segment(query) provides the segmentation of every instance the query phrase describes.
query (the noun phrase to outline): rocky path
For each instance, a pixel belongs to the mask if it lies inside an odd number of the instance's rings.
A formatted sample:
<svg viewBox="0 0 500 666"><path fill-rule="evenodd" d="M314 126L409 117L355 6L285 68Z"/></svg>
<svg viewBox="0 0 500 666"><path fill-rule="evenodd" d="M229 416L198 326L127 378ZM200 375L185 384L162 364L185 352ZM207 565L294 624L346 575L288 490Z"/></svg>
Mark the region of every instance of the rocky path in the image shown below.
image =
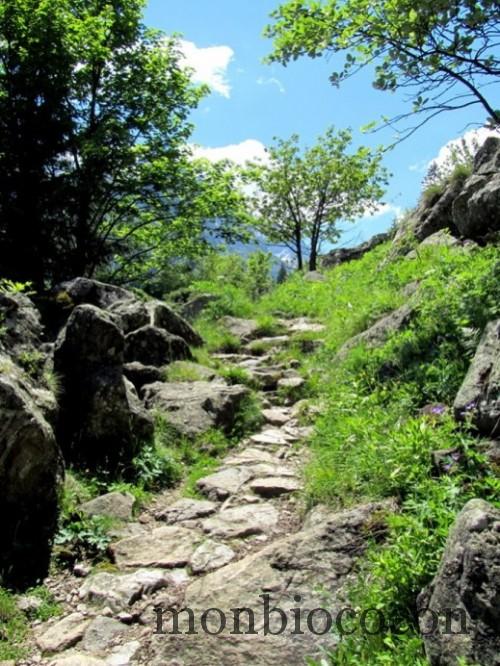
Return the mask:
<svg viewBox="0 0 500 666"><path fill-rule="evenodd" d="M114 567L92 574L84 566L76 567L74 573L47 583L64 594L65 615L34 627L36 653L22 664L49 664L53 666L126 666L130 664L185 666L304 664L307 656L320 657L324 649L333 647L336 640L329 625L343 605L342 590L376 523L372 516L381 506L369 505L334 514L319 506L307 514L300 500L306 443L312 428L299 424L299 404L283 404L283 390L291 395L305 382L294 367L285 368L274 360L275 352L297 332L320 330L317 324L300 319L287 322L287 335L251 341L239 354L219 356L226 362L247 370L262 387L265 425L228 454L213 473L196 482L200 497L194 500L169 491L158 496L137 521L126 524L110 547ZM234 320L226 323L242 338L245 334L245 322Z"/></svg>

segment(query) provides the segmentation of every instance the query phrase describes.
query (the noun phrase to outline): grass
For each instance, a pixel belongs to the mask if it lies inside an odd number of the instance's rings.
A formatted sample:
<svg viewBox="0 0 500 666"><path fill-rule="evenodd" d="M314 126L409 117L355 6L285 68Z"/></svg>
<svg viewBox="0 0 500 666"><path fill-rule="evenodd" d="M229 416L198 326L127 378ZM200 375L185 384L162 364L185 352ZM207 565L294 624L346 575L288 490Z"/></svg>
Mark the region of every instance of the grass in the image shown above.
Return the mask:
<svg viewBox="0 0 500 666"><path fill-rule="evenodd" d="M24 644L24 640L28 632L28 625L26 617L17 607L15 596L3 588L0 588L0 660L16 660L21 659L26 656L27 652Z"/></svg>
<svg viewBox="0 0 500 666"><path fill-rule="evenodd" d="M374 543L369 549L356 584L349 590L351 605L360 608L381 607L389 621L408 624L409 632L403 637L387 632L383 636L343 637L338 650L329 656L331 664L426 664L416 618L416 597L436 572L447 535L459 509L472 497L481 497L498 505L500 482L480 454L481 442L468 430L446 417L431 420L419 412L427 403L451 404L465 375L484 324L500 315L500 251L493 246L467 253L458 248L429 247L420 249L416 261L387 259L391 246L380 246L361 259L332 269L323 283L307 283L297 274L261 300L258 311L282 311L289 315L313 317L326 324L323 347L308 356L295 344L293 354L300 359L308 378L307 391L326 407L319 419L311 446L311 460L306 469L306 496L309 506L322 502L337 508L393 497L399 502L400 513L386 516L388 533L384 544ZM342 364L334 358L343 343L407 300L403 288L415 280L420 283L416 296L417 314L407 329L392 336L382 348L369 350L361 346L353 349ZM437 476L432 466L432 451L455 447L461 452L460 465L449 475Z"/></svg>

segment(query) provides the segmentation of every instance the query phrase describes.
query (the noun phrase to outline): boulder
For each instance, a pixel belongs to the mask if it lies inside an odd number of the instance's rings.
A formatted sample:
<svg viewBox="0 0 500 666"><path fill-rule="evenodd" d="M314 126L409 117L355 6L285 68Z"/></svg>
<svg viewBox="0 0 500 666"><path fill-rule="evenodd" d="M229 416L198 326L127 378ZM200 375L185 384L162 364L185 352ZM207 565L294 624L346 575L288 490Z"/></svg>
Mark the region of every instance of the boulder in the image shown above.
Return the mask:
<svg viewBox="0 0 500 666"><path fill-rule="evenodd" d="M0 351L4 350L16 360L22 352L35 352L40 359L40 367L47 355L40 350L44 330L39 312L29 297L22 293L4 294L0 293L0 325L2 332L0 336Z"/></svg>
<svg viewBox="0 0 500 666"><path fill-rule="evenodd" d="M497 437L500 433L500 319L488 324L485 330L465 378L454 402L455 417L459 420L470 418L481 434L488 437Z"/></svg>
<svg viewBox="0 0 500 666"><path fill-rule="evenodd" d="M196 549L191 558L190 565L192 572L196 574L206 573L221 568L233 560L236 554L231 548L224 544L221 544L208 538Z"/></svg>
<svg viewBox="0 0 500 666"><path fill-rule="evenodd" d="M81 505L79 508L84 514L91 516L105 516L122 520L130 520L132 517L132 513L135 502L134 496L129 493L115 492L111 492L100 496Z"/></svg>
<svg viewBox="0 0 500 666"><path fill-rule="evenodd" d="M243 401L249 394L249 389L241 385L228 386L218 382L209 382L198 381L194 382L164 383L158 382L143 387L143 396L147 409L157 409L164 414L169 424L182 435L189 436L195 436L216 427L221 427L228 433L236 423L239 408Z"/></svg>
<svg viewBox="0 0 500 666"><path fill-rule="evenodd" d="M112 303L108 310L112 315L114 320L123 332L127 334L151 323L150 313L145 304L141 301L135 299L133 300L119 300Z"/></svg>
<svg viewBox="0 0 500 666"><path fill-rule="evenodd" d="M489 136L477 152L474 159L474 173L478 175L497 175L500 171L500 138L492 136Z"/></svg>
<svg viewBox="0 0 500 666"><path fill-rule="evenodd" d="M320 258L323 268L330 268L352 260L361 258L365 254L373 249L377 246L390 240L390 234L382 233L373 236L371 239L353 248L337 248L331 251L327 254Z"/></svg>
<svg viewBox="0 0 500 666"><path fill-rule="evenodd" d="M480 239L500 230L500 172L493 175L473 175L467 179L461 192L453 202L453 220L456 227L463 237L471 239Z"/></svg>
<svg viewBox="0 0 500 666"><path fill-rule="evenodd" d="M143 364L136 361L135 362L127 363L123 366L123 371L125 376L133 385L138 392L145 385L160 381L164 378L164 371L160 368L153 366Z"/></svg>
<svg viewBox="0 0 500 666"><path fill-rule="evenodd" d="M176 335L182 338L190 345L198 347L203 345L203 340L185 319L164 303L159 301L153 301L147 305L151 319L151 324L156 327L164 330L171 334Z"/></svg>
<svg viewBox="0 0 500 666"><path fill-rule="evenodd" d="M88 278L79 277L72 280L64 282L54 288L53 293L56 301L66 308L70 308L84 304L89 304L104 309L109 307L118 301L130 301L136 299L133 293L123 288L117 286L104 283Z"/></svg>
<svg viewBox="0 0 500 666"><path fill-rule="evenodd" d="M209 304L218 300L218 296L211 294L198 294L186 302L181 309L181 315L186 319L191 321L197 318Z"/></svg>
<svg viewBox="0 0 500 666"><path fill-rule="evenodd" d="M497 664L500 653L500 511L482 500L471 500L463 508L449 534L438 572L429 587L424 590L418 599L419 620L427 658L432 666L455 666L461 658L472 664Z"/></svg>
<svg viewBox="0 0 500 666"><path fill-rule="evenodd" d="M230 316L226 316L219 320L220 325L228 331L229 333L243 342L247 342L257 337L259 329L259 323L255 320L238 318Z"/></svg>
<svg viewBox="0 0 500 666"><path fill-rule="evenodd" d="M154 430L152 419L144 410L138 399L129 388L123 375L124 340L123 335L109 314L91 305L80 305L74 309L56 343L54 354L54 368L61 378L63 389L60 405L60 414L57 431L58 439L68 459L78 463L116 465L117 461L129 461L136 451L138 442L151 439Z"/></svg>
<svg viewBox="0 0 500 666"><path fill-rule="evenodd" d="M457 238L453 236L446 230L443 229L432 234L426 238L421 242L420 247L435 246L457 247L461 246L461 242Z"/></svg>
<svg viewBox="0 0 500 666"><path fill-rule="evenodd" d="M414 314L414 307L408 304L406 304L379 319L376 323L366 330L350 339L341 347L337 353L337 360L344 360L350 350L359 345L364 345L368 348L374 348L383 345L389 338L392 334L405 328L411 320Z"/></svg>
<svg viewBox="0 0 500 666"><path fill-rule="evenodd" d="M164 330L151 325L147 325L139 329L128 334L125 339L125 359L129 362L138 362L145 365L156 366L162 366L176 360L191 359L191 354L188 346L182 337L171 334Z"/></svg>
<svg viewBox="0 0 500 666"><path fill-rule="evenodd" d="M0 374L0 529L2 537L0 541L0 584L20 586L33 583L46 575L49 562L51 541L57 526L58 496L62 482L63 470L62 458L52 430L27 390L12 375Z"/></svg>

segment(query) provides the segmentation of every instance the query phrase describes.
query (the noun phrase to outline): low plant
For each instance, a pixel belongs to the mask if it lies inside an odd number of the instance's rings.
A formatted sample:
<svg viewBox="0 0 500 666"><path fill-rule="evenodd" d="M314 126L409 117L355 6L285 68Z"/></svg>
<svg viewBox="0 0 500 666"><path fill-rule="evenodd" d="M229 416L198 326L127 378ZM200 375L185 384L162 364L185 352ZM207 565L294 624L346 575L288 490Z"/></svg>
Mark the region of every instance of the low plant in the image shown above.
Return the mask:
<svg viewBox="0 0 500 666"><path fill-rule="evenodd" d="M21 659L26 656L27 652L25 640L28 630L28 625L26 617L17 606L15 596L5 589L0 587L0 661L17 660Z"/></svg>

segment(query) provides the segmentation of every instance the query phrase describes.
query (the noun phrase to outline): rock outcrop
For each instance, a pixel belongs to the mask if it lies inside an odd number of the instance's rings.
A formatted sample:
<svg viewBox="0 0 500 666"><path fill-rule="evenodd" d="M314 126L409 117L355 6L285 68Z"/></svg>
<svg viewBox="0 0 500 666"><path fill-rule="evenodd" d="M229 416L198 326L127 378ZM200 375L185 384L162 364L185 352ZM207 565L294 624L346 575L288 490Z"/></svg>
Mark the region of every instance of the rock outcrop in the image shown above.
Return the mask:
<svg viewBox="0 0 500 666"><path fill-rule="evenodd" d="M61 378L64 389L60 402L61 412L58 427L58 439L68 460L80 463L112 465L131 458L139 442L149 440L153 434L153 423L126 382L123 374L124 352L124 337L109 314L92 305L79 305L73 311L55 346L54 357L54 368Z"/></svg>
<svg viewBox="0 0 500 666"><path fill-rule="evenodd" d="M491 665L499 663L500 647L500 512L482 500L473 500L467 503L457 518L448 538L438 573L429 587L419 596L418 603L421 630L425 645L427 658L432 666L455 666L461 657L469 663Z"/></svg>
<svg viewBox="0 0 500 666"><path fill-rule="evenodd" d="M198 381L194 382L163 383L159 382L143 387L143 393L146 406L151 409L155 408L164 413L169 424L181 434L190 437L203 433L214 427L221 427L227 431L231 430L237 417L239 407L244 399L249 393L249 388L239 385L227 386L218 382L209 382Z"/></svg>
<svg viewBox="0 0 500 666"><path fill-rule="evenodd" d="M456 418L461 421L470 418L481 434L487 437L497 437L500 433L500 319L488 324L483 335L462 385L457 395L453 405Z"/></svg>
<svg viewBox="0 0 500 666"><path fill-rule="evenodd" d="M63 474L62 458L52 430L33 400L28 387L21 382L14 371L0 374L0 528L1 532L0 547L0 584L22 585L32 583L47 574L51 541L56 527L58 504L58 495Z"/></svg>
<svg viewBox="0 0 500 666"><path fill-rule="evenodd" d="M390 240L391 236L389 233L382 233L373 236L371 239L355 247L349 248L338 248L331 251L327 254L321 257L321 263L324 268L330 268L352 260L360 258L379 245Z"/></svg>
<svg viewBox="0 0 500 666"><path fill-rule="evenodd" d="M386 315L380 319L368 329L350 339L341 347L337 353L337 360L343 360L350 350L359 345L364 345L368 348L374 348L382 345L389 339L390 335L402 329L409 324L414 314L414 308L410 304L406 304Z"/></svg>

